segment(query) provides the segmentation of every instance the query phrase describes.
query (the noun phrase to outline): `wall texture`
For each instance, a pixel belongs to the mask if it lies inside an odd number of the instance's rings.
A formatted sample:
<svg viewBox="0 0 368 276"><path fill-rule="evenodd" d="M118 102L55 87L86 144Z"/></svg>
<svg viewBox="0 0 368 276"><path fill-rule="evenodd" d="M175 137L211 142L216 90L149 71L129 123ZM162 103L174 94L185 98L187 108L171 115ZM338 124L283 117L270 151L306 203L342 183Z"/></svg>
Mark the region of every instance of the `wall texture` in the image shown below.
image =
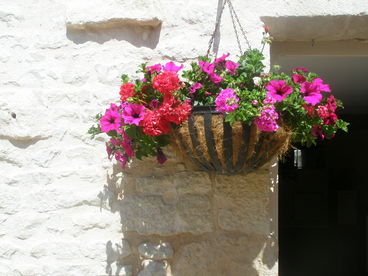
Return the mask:
<svg viewBox="0 0 368 276"><path fill-rule="evenodd" d="M104 109L108 103L117 99L120 73L134 73L137 65L143 62L153 63L168 61L187 62L205 53L216 15L217 1L179 0L175 1L163 0L148 1L138 0L32 0L26 1L2 0L0 4L0 185L0 275L84 275L129 274L139 271L141 275L277 275L277 241L275 237L275 206L271 188L269 170L265 168L248 177L224 177L189 171L173 157L165 168L148 161L132 163L132 168L123 174L106 159L103 137L92 142L86 134L94 114ZM234 0L233 4L238 11L252 45L259 47L264 17L282 33L282 21L273 24L275 18L287 19L291 16L331 16L336 15L359 16L367 15L368 5L366 1L347 0L249 1ZM237 47L228 12L224 12L220 51L237 54ZM311 39L308 35L299 39Z"/></svg>

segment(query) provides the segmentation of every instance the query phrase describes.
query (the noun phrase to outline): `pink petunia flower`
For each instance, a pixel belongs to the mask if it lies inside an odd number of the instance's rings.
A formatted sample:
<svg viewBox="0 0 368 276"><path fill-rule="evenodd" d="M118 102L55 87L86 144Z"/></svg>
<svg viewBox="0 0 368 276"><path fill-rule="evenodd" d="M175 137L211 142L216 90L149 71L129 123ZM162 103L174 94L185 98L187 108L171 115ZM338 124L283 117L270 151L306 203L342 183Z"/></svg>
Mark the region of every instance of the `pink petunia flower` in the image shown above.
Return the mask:
<svg viewBox="0 0 368 276"><path fill-rule="evenodd" d="M306 81L306 78L303 76L298 74L294 74L292 77L294 83L302 83Z"/></svg>
<svg viewBox="0 0 368 276"><path fill-rule="evenodd" d="M323 84L323 80L319 78L317 78L313 80L313 83L319 86L319 90L323 92L331 92L330 88L328 84Z"/></svg>
<svg viewBox="0 0 368 276"><path fill-rule="evenodd" d="M122 169L125 169L127 161L127 157L128 158L126 154L123 154L119 151L115 151L115 159L119 162L121 163Z"/></svg>
<svg viewBox="0 0 368 276"><path fill-rule="evenodd" d="M312 83L308 82L307 81L301 84L301 88L300 90L303 95L304 100L314 106L319 103L322 99L322 96L321 91L325 92L329 92L331 91L328 84L323 84L323 80L319 78L315 78Z"/></svg>
<svg viewBox="0 0 368 276"><path fill-rule="evenodd" d="M292 93L293 89L291 86L286 85L286 81L282 80L271 80L269 84L269 85L266 86L267 91L268 89L267 97L273 98L274 99L279 102L280 102L285 99L288 95Z"/></svg>
<svg viewBox="0 0 368 276"><path fill-rule="evenodd" d="M163 69L164 72L170 71L177 72L181 70L184 66L183 64L180 66L176 66L174 62L170 61L171 62L166 63Z"/></svg>
<svg viewBox="0 0 368 276"><path fill-rule="evenodd" d="M194 85L190 87L190 94L194 94L196 91L197 90L203 86L201 83L195 83Z"/></svg>
<svg viewBox="0 0 368 276"><path fill-rule="evenodd" d="M106 144L106 151L108 155L109 160L111 158L112 150L113 150L106 141L105 146Z"/></svg>
<svg viewBox="0 0 368 276"><path fill-rule="evenodd" d="M228 54L224 54L219 58L215 59L214 63L217 64L222 62L226 60L226 58L230 56L229 52Z"/></svg>
<svg viewBox="0 0 368 276"><path fill-rule="evenodd" d="M214 73L213 73L209 75L210 79L213 83L217 84L221 82L222 82L223 78Z"/></svg>
<svg viewBox="0 0 368 276"><path fill-rule="evenodd" d="M156 64L151 66L149 66L145 68L149 70L148 71L152 74L157 72L157 73L161 71L162 69L162 65L160 64Z"/></svg>
<svg viewBox="0 0 368 276"><path fill-rule="evenodd" d="M292 71L296 72L300 72L307 73L310 71L304 67L298 67L292 70Z"/></svg>
<svg viewBox="0 0 368 276"><path fill-rule="evenodd" d="M199 61L199 66L203 72L204 72L210 75L211 74L214 72L215 66L214 64L208 63L203 61Z"/></svg>
<svg viewBox="0 0 368 276"><path fill-rule="evenodd" d="M313 126L311 130L312 135L318 138L319 136L323 141L325 137L324 135L321 127L319 126Z"/></svg>
<svg viewBox="0 0 368 276"><path fill-rule="evenodd" d="M226 68L230 74L234 75L236 74L236 70L239 66L240 65L232 61L228 60L225 65Z"/></svg>
<svg viewBox="0 0 368 276"><path fill-rule="evenodd" d="M108 109L104 115L104 116L101 117L100 121L101 131L104 132L108 132L112 130L116 130L116 131L120 128L121 124L121 114L116 111L114 111L110 109Z"/></svg>
<svg viewBox="0 0 368 276"><path fill-rule="evenodd" d="M140 121L142 121L144 117L144 112L145 108L143 105L133 104L128 104L124 109L122 116L125 124L135 125L139 126Z"/></svg>
<svg viewBox="0 0 368 276"><path fill-rule="evenodd" d="M216 108L217 111L226 112L231 112L238 108L238 104L239 99L236 95L233 89L229 88L228 89L222 90L219 94L215 100Z"/></svg>

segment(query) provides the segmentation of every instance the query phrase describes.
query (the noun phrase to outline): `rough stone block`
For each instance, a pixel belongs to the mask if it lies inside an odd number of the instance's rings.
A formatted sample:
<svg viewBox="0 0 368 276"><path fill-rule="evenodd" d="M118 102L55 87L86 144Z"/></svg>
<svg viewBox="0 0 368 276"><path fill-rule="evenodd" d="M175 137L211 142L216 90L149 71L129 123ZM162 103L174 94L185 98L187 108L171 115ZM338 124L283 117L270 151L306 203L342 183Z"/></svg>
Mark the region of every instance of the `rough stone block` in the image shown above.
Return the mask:
<svg viewBox="0 0 368 276"><path fill-rule="evenodd" d="M194 234L198 234L208 232L213 229L212 216L212 210L208 196L185 195L187 196L180 197L176 205L165 205L161 197L157 196L126 196L121 202L120 208L121 220L123 231L136 231L141 234L156 234L167 235L185 232L189 232Z"/></svg>
<svg viewBox="0 0 368 276"><path fill-rule="evenodd" d="M141 270L138 274L138 276L164 276L168 275L166 273L167 264L163 262L155 261L145 261L143 270Z"/></svg>
<svg viewBox="0 0 368 276"><path fill-rule="evenodd" d="M173 249L169 243L158 243L147 242L140 244L138 247L138 251L142 256L150 259L159 260L169 259L173 257L174 251L173 253Z"/></svg>

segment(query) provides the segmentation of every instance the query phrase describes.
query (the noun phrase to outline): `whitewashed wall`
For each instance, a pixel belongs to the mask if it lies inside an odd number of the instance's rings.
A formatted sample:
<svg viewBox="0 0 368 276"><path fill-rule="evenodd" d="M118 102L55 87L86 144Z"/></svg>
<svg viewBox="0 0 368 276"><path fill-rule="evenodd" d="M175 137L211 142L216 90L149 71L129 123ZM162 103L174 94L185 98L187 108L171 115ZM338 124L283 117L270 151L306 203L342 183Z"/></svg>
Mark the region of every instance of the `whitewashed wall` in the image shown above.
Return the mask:
<svg viewBox="0 0 368 276"><path fill-rule="evenodd" d="M275 211L268 209L273 200L270 191L268 169L262 170L250 178L239 177L231 179L187 172L182 164L172 161L166 169L144 163L147 170L132 170L124 175L116 173L106 158L103 138L91 141L86 133L92 122L92 116L118 98L120 73L134 73L137 65L143 62L155 63L170 60L187 62L205 53L215 20L217 4L215 0L144 1L140 0L81 0L77 1L45 0L1 0L0 6L0 275L94 275L135 273L142 268L138 254L138 245L144 241L158 242L166 239L174 249L173 257L169 248L165 255L168 262L145 262L145 267L140 275L151 275L148 271L178 275L277 275L277 241L273 239L271 218L275 218ZM253 46L258 48L262 31L262 16L283 17L293 16L368 15L368 5L366 0L336 1L234 0L233 4L238 11ZM223 21L220 52L239 54L227 9ZM281 35L289 26L278 25L271 20ZM193 182L185 181L192 174ZM311 39L308 34L300 39ZM141 162L133 165L142 168ZM139 224L146 220L145 227Z"/></svg>

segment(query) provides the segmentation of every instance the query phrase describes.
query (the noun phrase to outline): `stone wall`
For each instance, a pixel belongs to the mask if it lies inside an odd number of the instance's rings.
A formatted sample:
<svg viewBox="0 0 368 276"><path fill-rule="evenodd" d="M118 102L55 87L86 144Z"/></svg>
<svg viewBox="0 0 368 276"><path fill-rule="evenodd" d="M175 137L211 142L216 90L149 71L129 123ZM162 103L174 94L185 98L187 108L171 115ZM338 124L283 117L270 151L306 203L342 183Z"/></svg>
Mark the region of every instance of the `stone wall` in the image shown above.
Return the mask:
<svg viewBox="0 0 368 276"><path fill-rule="evenodd" d="M148 270L166 271L175 275L277 275L276 209L275 200L269 193L271 189L268 168L263 169L247 177L230 178L189 171L179 162L173 160L165 167L159 167L149 161L134 162L131 169L122 174L108 162L104 150L104 138L90 140L86 132L91 124L93 116L117 99L120 73L134 74L137 65L143 62L153 64L170 60L187 63L206 52L216 14L217 2L208 0L152 0L30 0L24 1L2 0L0 4L0 188L0 275L100 275L142 271L139 275L147 275ZM233 0L252 46L259 47L263 24L262 17L277 26L278 33L289 26L285 18L298 16L363 15L368 11L367 1L311 1L307 0L247 1ZM220 53L231 52L234 58L238 52L229 14L226 10L221 30ZM273 21L281 16L284 21ZM311 39L307 36L298 39ZM157 250L157 244L163 245Z"/></svg>
<svg viewBox="0 0 368 276"><path fill-rule="evenodd" d="M205 172L189 170L180 161L175 161L175 155L166 150L171 160L164 166L156 165L153 159L142 162L133 162L130 168L123 173L116 173L120 170L115 166L116 171L111 173L108 189L110 193L109 201L112 211L120 213L123 233L122 248L115 262L116 269L133 272L133 275L150 275L154 271L162 275L277 275L277 236L276 229L277 212L273 212L277 206L274 201L276 194L276 169L268 170L269 164L256 172L246 175L230 176L211 174Z"/></svg>

